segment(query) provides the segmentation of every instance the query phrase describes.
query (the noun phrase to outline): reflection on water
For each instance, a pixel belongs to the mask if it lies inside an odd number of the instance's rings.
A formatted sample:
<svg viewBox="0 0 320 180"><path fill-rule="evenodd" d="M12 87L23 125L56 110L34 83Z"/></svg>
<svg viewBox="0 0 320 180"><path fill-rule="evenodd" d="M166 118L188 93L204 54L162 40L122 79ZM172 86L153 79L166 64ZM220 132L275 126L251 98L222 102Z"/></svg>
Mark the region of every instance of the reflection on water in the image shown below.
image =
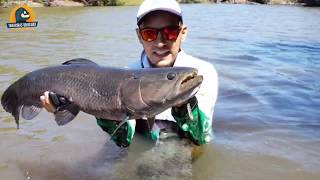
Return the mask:
<svg viewBox="0 0 320 180"><path fill-rule="evenodd" d="M219 74L220 85L218 102L215 109L214 120L215 141L211 144L202 147L196 151L187 141L167 138L156 145L137 135L129 149L121 150L112 143L107 135L98 128L93 117L82 114L69 124L60 128L56 125L51 114L44 112L31 121L21 120L21 129L16 130L13 118L1 108L0 113L0 176L12 179L96 179L320 179L320 158L318 154L320 150L320 113L318 109L320 102L319 62L320 56L320 8L279 6L222 5L183 5L185 20L189 28L188 40L183 45L184 50L214 64ZM135 34L135 14L138 7L100 7L98 8L41 8L35 9L38 15L39 27L31 31L21 31L11 32L1 26L0 31L0 92L25 73L45 66L58 64L69 59L79 57L89 58L103 65L121 67L133 62L139 57L141 49ZM6 23L9 11L0 9L0 25ZM201 152L198 158L191 160L195 152Z"/></svg>

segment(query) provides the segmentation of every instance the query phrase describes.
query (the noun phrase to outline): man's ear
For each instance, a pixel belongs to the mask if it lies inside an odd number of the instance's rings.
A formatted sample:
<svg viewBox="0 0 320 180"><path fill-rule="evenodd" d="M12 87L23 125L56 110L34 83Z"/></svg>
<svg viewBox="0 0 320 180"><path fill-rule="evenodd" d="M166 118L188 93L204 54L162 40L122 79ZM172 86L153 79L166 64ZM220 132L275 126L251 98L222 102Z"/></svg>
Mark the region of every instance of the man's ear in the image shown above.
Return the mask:
<svg viewBox="0 0 320 180"><path fill-rule="evenodd" d="M186 25L183 25L181 31L181 40L182 42L185 41L186 37L187 37L188 29Z"/></svg>
<svg viewBox="0 0 320 180"><path fill-rule="evenodd" d="M139 28L136 28L137 37L138 37L140 43L142 44L142 38L139 31Z"/></svg>

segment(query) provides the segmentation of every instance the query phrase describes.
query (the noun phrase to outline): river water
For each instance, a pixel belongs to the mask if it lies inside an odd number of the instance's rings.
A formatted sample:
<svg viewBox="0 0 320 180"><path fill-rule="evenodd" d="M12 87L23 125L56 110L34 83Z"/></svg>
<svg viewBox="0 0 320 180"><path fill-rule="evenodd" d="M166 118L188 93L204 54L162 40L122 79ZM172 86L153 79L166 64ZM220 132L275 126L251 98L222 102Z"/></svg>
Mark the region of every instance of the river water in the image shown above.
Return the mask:
<svg viewBox="0 0 320 180"><path fill-rule="evenodd" d="M195 5L182 5L186 23L189 28L188 39L184 42L183 49L190 54L210 62L216 67L219 75L219 95L215 110L213 127L216 138L213 142L201 148L192 147L186 140L165 139L154 145L144 138L137 135L129 149L124 150L116 147L104 132L100 130L92 116L82 113L72 122L60 128L56 125L51 114L44 112L31 121L21 120L21 129L16 130L13 118L1 108L0 113L0 179L227 179L320 179L320 71L320 9L289 6L241 5L203 4ZM120 67L130 64L138 58L142 49L135 34L135 15L138 7L127 7L48 8L36 8L38 27L30 31L9 31L5 25L9 18L9 9L0 9L0 94L13 82L26 73L39 68L58 64L72 58L82 57L91 59L102 65Z"/></svg>

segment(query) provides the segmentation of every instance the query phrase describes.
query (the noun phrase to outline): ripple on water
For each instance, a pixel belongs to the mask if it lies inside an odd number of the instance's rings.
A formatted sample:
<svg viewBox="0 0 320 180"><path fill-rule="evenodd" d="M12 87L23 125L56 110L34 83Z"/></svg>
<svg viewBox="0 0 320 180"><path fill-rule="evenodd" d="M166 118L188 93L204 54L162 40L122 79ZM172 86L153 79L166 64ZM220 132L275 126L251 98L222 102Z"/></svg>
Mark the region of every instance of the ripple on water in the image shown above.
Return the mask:
<svg viewBox="0 0 320 180"><path fill-rule="evenodd" d="M244 41L241 39L232 38L228 37L215 37L215 35L211 35L213 36L196 36L195 38L201 41L205 40L208 41L215 42L213 41L224 42L233 42L240 43Z"/></svg>
<svg viewBox="0 0 320 180"><path fill-rule="evenodd" d="M5 116L2 121L4 123L14 123L14 120L12 116Z"/></svg>
<svg viewBox="0 0 320 180"><path fill-rule="evenodd" d="M32 131L33 133L38 134L43 134L47 132L49 130L44 129L42 130L36 130Z"/></svg>
<svg viewBox="0 0 320 180"><path fill-rule="evenodd" d="M0 172L3 171L7 170L9 167L9 165L7 164L0 164Z"/></svg>
<svg viewBox="0 0 320 180"><path fill-rule="evenodd" d="M258 56L247 54L243 54L243 55L227 56L223 56L227 59L231 59L240 60L245 60L241 62L237 62L240 64L243 62L249 61L261 61L261 60ZM251 63L253 62L249 62Z"/></svg>
<svg viewBox="0 0 320 180"><path fill-rule="evenodd" d="M58 142L66 140L66 137L62 135L58 135L60 136L56 136L52 138L53 143L54 142Z"/></svg>
<svg viewBox="0 0 320 180"><path fill-rule="evenodd" d="M17 131L17 128L11 127L7 127L9 128L0 128L0 132L10 132Z"/></svg>

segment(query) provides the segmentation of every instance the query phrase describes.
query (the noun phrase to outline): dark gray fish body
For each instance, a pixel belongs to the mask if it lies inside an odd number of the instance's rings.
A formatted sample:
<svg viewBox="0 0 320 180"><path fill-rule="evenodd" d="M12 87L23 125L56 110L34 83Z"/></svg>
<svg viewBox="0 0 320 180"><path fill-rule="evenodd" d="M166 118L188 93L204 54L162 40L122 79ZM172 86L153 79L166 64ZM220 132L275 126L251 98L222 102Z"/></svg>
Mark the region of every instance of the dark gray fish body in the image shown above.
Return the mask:
<svg viewBox="0 0 320 180"><path fill-rule="evenodd" d="M2 96L1 101L3 108L14 116L18 125L20 112L25 119L32 119L41 111L42 105L40 101L40 97L46 91L52 91L69 99L72 102L62 110L55 113L55 119L59 125L63 125L74 119L80 110L87 113L95 116L101 118L121 121L127 118L134 118L151 117L178 103L183 102L195 94L202 81L202 76L196 76L196 69L188 68L159 68L132 70L102 67L88 60L82 59L76 59L66 62L62 65L40 69L27 74L9 86Z"/></svg>

